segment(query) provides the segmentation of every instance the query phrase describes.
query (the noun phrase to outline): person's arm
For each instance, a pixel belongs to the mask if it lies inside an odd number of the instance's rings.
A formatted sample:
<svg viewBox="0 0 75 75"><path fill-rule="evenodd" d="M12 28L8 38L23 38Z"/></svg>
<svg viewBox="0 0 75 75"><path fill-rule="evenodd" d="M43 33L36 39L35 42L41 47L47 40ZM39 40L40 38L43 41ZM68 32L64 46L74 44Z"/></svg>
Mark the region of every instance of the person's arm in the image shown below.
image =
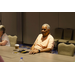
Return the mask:
<svg viewBox="0 0 75 75"><path fill-rule="evenodd" d="M29 55L30 54L34 53L33 54L35 53L33 52L38 50L35 50L34 45L35 47L35 43L36 45L38 40L39 34L35 41L30 50L32 51L29 51Z"/></svg>
<svg viewBox="0 0 75 75"><path fill-rule="evenodd" d="M52 50L50 48L47 48L40 50L40 52L46 52ZM34 53L32 54L39 53L39 50L31 50L33 51L29 52L31 54Z"/></svg>
<svg viewBox="0 0 75 75"><path fill-rule="evenodd" d="M1 42L0 43L1 46L4 46L8 43L6 42L8 41L4 40Z"/></svg>
<svg viewBox="0 0 75 75"><path fill-rule="evenodd" d="M35 43L36 45L38 40L39 34L31 48L31 50L34 50Z"/></svg>
<svg viewBox="0 0 75 75"><path fill-rule="evenodd" d="M47 52L51 50L51 48L47 48L40 50L40 52Z"/></svg>
<svg viewBox="0 0 75 75"><path fill-rule="evenodd" d="M34 43L31 48L31 50L34 50Z"/></svg>

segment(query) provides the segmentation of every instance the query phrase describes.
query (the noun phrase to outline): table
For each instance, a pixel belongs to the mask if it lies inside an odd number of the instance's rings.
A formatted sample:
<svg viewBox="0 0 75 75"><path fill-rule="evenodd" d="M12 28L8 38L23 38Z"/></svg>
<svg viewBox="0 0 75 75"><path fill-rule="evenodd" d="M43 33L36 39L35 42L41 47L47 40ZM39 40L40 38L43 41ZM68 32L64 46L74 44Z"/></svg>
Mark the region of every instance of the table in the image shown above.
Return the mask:
<svg viewBox="0 0 75 75"><path fill-rule="evenodd" d="M74 62L75 60L75 56L71 57L73 56L68 56L56 54L49 53L45 52L34 54L25 53L25 54L20 53L14 54L13 51L15 48L14 47L0 46L0 54L4 61L7 62L19 62L21 56L22 57L23 57L24 62ZM27 50L29 49L24 49ZM20 49L21 49L21 48L20 47Z"/></svg>

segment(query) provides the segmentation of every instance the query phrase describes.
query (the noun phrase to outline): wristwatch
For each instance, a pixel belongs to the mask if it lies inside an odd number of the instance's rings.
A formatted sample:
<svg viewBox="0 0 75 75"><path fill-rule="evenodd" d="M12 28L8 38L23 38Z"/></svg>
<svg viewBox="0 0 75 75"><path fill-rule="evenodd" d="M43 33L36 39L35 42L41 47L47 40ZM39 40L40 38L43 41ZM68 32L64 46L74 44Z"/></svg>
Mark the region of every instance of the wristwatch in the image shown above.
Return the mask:
<svg viewBox="0 0 75 75"><path fill-rule="evenodd" d="M39 52L37 53L40 53L40 50L38 49Z"/></svg>

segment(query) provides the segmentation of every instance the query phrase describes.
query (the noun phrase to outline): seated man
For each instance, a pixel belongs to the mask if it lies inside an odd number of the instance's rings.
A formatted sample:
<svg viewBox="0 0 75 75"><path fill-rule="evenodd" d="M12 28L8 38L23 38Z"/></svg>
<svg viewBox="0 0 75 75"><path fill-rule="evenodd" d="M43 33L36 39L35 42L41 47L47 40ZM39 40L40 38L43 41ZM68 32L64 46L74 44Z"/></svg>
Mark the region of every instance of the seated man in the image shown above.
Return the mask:
<svg viewBox="0 0 75 75"><path fill-rule="evenodd" d="M53 50L54 44L54 39L50 33L49 34L50 30L50 26L47 24L43 24L42 27L42 31L41 29L42 34L39 34L36 40L31 48L31 51L29 53L31 54L43 52L48 52L46 51L51 52L52 48Z"/></svg>
<svg viewBox="0 0 75 75"><path fill-rule="evenodd" d="M5 32L5 27L2 25L0 25L0 46L10 46L10 44L7 34Z"/></svg>

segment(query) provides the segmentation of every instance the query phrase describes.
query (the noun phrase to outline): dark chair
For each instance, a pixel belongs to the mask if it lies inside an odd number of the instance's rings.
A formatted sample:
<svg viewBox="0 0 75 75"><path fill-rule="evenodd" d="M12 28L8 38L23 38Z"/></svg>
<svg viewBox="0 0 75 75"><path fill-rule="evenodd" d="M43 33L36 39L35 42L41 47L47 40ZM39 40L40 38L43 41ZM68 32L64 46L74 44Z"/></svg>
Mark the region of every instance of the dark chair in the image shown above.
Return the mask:
<svg viewBox="0 0 75 75"><path fill-rule="evenodd" d="M69 28L65 28L67 29L64 29L63 39L59 39L58 42L67 43L69 42L70 39L71 41L72 35L73 30Z"/></svg>
<svg viewBox="0 0 75 75"><path fill-rule="evenodd" d="M75 30L74 28L73 35L73 40L69 40L69 43L75 44Z"/></svg>
<svg viewBox="0 0 75 75"><path fill-rule="evenodd" d="M55 46L54 47L56 48L58 44L58 40L62 38L63 30L62 28L56 28L55 30L55 34L54 38Z"/></svg>

